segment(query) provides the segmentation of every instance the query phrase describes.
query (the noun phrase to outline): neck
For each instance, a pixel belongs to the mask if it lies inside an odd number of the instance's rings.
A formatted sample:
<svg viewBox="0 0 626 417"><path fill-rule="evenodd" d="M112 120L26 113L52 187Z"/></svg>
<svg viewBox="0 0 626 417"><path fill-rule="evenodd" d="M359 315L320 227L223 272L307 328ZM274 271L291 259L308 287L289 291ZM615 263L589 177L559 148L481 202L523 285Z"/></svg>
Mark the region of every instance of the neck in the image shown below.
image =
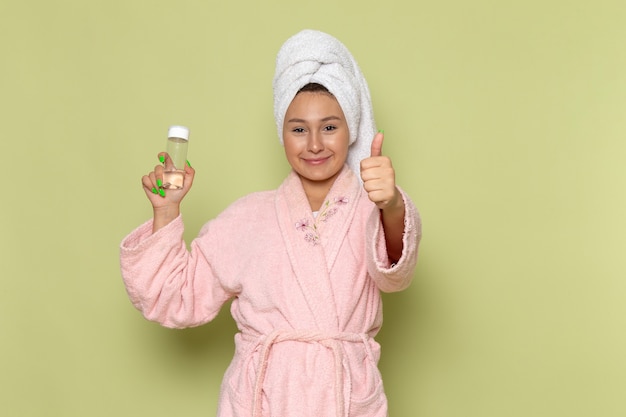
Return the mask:
<svg viewBox="0 0 626 417"><path fill-rule="evenodd" d="M304 191L312 211L318 211L324 202L338 175L338 174L324 181L312 181L306 178L300 177Z"/></svg>
<svg viewBox="0 0 626 417"><path fill-rule="evenodd" d="M301 179L303 187L312 211L318 211L322 205L329 191L332 186L332 183L323 182L325 184L319 184L304 180Z"/></svg>

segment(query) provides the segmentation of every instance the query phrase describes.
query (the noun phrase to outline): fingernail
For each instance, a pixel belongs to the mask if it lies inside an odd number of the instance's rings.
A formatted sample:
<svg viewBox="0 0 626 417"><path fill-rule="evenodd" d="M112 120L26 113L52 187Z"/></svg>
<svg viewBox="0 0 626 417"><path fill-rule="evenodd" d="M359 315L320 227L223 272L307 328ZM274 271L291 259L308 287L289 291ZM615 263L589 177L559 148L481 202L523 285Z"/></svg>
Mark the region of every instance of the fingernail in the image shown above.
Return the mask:
<svg viewBox="0 0 626 417"><path fill-rule="evenodd" d="M159 189L158 193L163 197L165 197L165 191L163 189Z"/></svg>
<svg viewBox="0 0 626 417"><path fill-rule="evenodd" d="M163 155L159 155L159 159L161 163L164 163L165 159L165 157Z"/></svg>
<svg viewBox="0 0 626 417"><path fill-rule="evenodd" d="M384 130L383 129L379 129L378 131L379 133L383 133L384 135Z"/></svg>
<svg viewBox="0 0 626 417"><path fill-rule="evenodd" d="M189 167L191 167L191 165L189 161L187 159L186 162Z"/></svg>
<svg viewBox="0 0 626 417"><path fill-rule="evenodd" d="M152 190L153 193L156 194L158 193L157 189L153 187Z"/></svg>
<svg viewBox="0 0 626 417"><path fill-rule="evenodd" d="M157 185L159 188L162 187L162 183L161 179L157 179Z"/></svg>

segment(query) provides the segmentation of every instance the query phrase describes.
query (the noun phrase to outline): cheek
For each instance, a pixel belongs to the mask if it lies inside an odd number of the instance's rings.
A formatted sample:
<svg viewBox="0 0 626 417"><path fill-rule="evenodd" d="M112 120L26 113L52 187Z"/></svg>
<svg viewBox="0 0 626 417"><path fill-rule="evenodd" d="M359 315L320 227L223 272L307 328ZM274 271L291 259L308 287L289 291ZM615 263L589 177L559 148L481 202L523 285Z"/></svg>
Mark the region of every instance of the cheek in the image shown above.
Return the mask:
<svg viewBox="0 0 626 417"><path fill-rule="evenodd" d="M285 137L284 140L284 148L287 159L291 159L297 157L298 153L299 155L298 143L292 138Z"/></svg>
<svg viewBox="0 0 626 417"><path fill-rule="evenodd" d="M346 155L347 155L349 148L349 139L348 137L344 137L338 139L335 144L335 149L337 154Z"/></svg>

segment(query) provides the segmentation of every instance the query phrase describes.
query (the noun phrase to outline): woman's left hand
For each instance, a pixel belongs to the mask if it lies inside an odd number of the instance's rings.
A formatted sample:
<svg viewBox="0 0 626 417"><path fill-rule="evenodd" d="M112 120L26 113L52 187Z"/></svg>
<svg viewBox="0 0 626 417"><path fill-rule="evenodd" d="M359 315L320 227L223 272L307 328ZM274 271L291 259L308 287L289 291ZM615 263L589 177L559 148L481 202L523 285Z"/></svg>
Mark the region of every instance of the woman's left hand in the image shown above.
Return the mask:
<svg viewBox="0 0 626 417"><path fill-rule="evenodd" d="M403 246L404 219L405 211L404 201L395 183L395 172L390 159L382 154L382 145L384 136L380 131L374 138L371 147L371 157L361 160L361 176L364 188L367 192L369 198L381 211L381 217L384 230L388 256L390 264L394 264L402 257Z"/></svg>
<svg viewBox="0 0 626 417"><path fill-rule="evenodd" d="M384 136L382 132L378 132L375 136L372 142L371 149L371 156L362 160L360 164L361 176L364 188L368 194L369 199L376 204L378 208L383 210L397 206L400 195L396 187L395 178L395 172L389 157L382 155L382 147Z"/></svg>

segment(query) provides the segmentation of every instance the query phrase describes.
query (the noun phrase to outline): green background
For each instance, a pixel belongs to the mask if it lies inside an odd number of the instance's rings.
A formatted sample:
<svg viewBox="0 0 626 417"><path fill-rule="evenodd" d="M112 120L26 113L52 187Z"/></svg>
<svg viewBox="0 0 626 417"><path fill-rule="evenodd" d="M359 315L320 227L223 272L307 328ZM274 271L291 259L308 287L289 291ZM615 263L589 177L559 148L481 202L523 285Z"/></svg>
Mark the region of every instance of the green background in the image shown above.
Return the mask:
<svg viewBox="0 0 626 417"><path fill-rule="evenodd" d="M219 384L232 354L235 328L226 308L213 324L183 331L167 330L144 320L128 301L119 273L118 246L123 237L152 214L139 179L155 165L170 123L191 126L189 159L198 172L194 188L183 205L188 240L209 220L235 199L252 191L277 187L288 170L273 122L271 81L276 52L286 38L305 27L327 31L342 40L354 54L370 83L378 125L387 134L383 152L393 158L398 180L414 199L423 216L424 235L414 283L405 293L385 295L385 324L378 339L384 347L381 362L392 417L609 417L626 416L626 222L625 169L626 143L626 4L621 0L523 0L249 1L48 1L4 0L0 3L0 108L3 170L0 235L0 406L5 416L209 416L215 413Z"/></svg>

